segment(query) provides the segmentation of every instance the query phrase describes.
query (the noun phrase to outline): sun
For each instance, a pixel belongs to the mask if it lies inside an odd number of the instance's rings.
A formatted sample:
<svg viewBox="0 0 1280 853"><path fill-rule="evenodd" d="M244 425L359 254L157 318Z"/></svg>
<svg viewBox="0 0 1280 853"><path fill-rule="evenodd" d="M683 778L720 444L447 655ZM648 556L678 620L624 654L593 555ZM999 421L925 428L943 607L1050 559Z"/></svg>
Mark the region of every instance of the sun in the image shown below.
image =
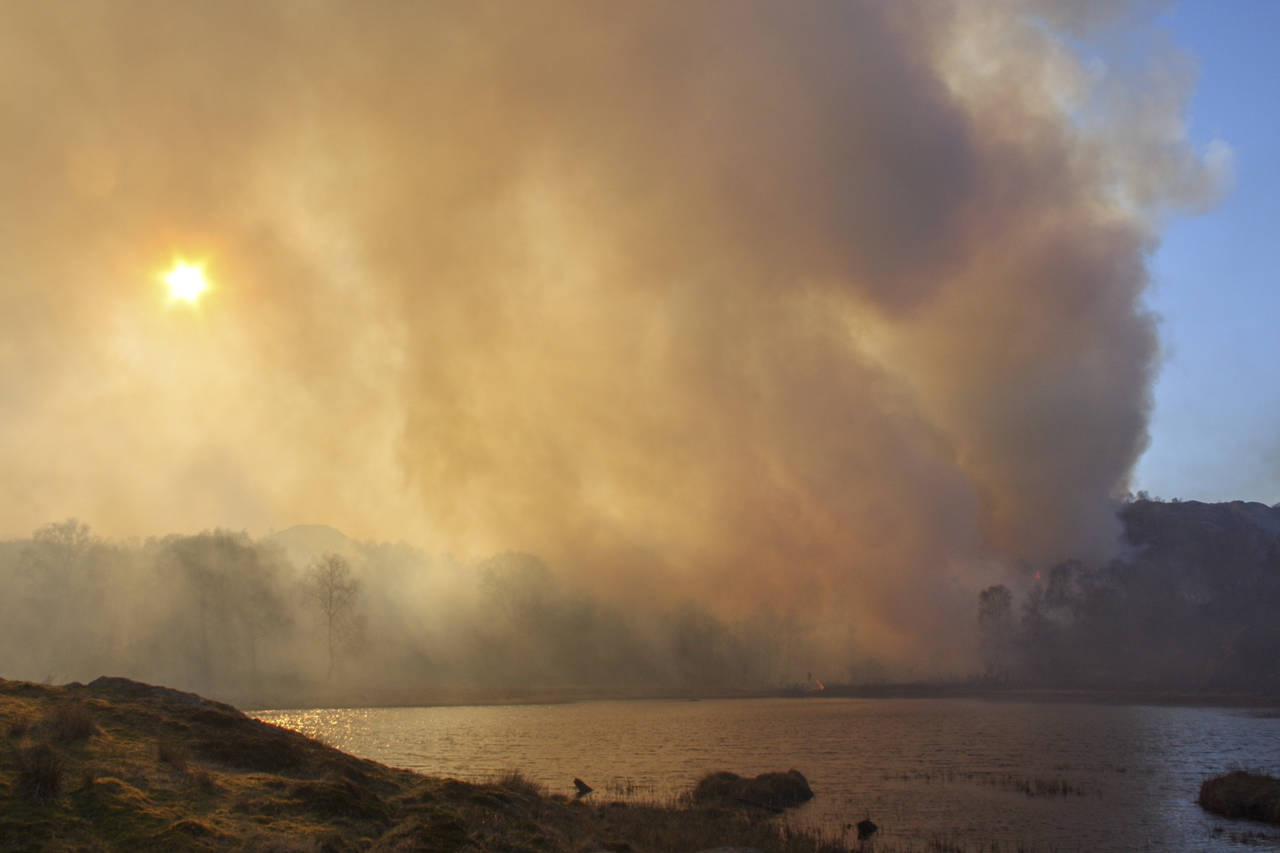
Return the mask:
<svg viewBox="0 0 1280 853"><path fill-rule="evenodd" d="M205 277L204 265L200 263L190 263L180 259L175 261L173 267L163 275L163 280L168 285L171 301L184 301L193 305L208 287L208 283Z"/></svg>

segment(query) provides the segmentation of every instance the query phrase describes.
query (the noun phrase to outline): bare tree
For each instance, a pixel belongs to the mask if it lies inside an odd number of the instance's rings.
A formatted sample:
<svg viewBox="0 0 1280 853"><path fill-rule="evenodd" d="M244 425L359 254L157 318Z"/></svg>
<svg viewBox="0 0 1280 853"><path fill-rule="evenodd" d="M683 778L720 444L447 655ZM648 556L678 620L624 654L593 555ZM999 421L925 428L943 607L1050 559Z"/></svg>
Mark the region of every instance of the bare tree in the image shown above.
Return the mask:
<svg viewBox="0 0 1280 853"><path fill-rule="evenodd" d="M328 656L327 678L332 678L337 648L352 638L356 626L355 617L355 607L359 592L358 582L352 577L349 563L340 555L331 553L318 558L309 569L306 576L306 591L308 596L317 606L325 631Z"/></svg>
<svg viewBox="0 0 1280 853"><path fill-rule="evenodd" d="M31 546L27 549L26 557L31 573L39 575L39 580L64 593L63 587L77 579L76 575L90 549L97 543L90 534L89 526L73 518L64 521L47 524L34 532Z"/></svg>
<svg viewBox="0 0 1280 853"><path fill-rule="evenodd" d="M84 608L91 607L101 598L102 590L98 588L101 578L94 571L90 554L101 543L90 534L89 526L69 517L66 521L47 524L34 532L28 545L23 548L21 560L20 612L14 615L47 639L33 657L48 657L42 665L50 673L55 672L53 660L74 657L75 653L68 646Z"/></svg>
<svg viewBox="0 0 1280 853"><path fill-rule="evenodd" d="M196 672L206 688L216 677L223 678L247 662L250 679L258 679L258 641L285 622L285 606L279 594L276 566L246 534L214 529L192 536L174 537L167 541L162 564L186 609L175 625L189 641Z"/></svg>

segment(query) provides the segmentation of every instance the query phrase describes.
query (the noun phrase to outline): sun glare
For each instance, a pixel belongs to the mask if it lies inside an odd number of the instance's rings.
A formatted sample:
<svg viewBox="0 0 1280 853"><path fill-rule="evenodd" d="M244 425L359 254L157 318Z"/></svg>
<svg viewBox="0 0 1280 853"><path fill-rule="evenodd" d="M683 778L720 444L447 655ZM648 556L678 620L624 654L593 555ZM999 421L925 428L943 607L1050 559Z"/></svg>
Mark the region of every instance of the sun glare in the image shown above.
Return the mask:
<svg viewBox="0 0 1280 853"><path fill-rule="evenodd" d="M164 274L163 278L168 287L171 300L194 304L203 292L207 289L208 285L202 264L188 262L181 260L177 260L169 271Z"/></svg>

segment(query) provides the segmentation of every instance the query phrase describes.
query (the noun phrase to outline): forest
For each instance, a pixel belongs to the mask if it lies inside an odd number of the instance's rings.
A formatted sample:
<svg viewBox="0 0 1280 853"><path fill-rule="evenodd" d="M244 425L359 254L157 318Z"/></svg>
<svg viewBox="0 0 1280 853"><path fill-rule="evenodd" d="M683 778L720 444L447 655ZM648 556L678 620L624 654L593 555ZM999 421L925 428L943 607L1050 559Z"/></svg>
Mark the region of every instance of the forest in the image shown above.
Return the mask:
<svg viewBox="0 0 1280 853"><path fill-rule="evenodd" d="M1032 686L1280 692L1280 508L1252 502L1209 503L1142 499L1125 503L1120 510L1127 548L1119 557L1096 566L1069 559L1035 575L1019 597L1005 584L985 588L978 596L978 621L985 679L991 682Z"/></svg>

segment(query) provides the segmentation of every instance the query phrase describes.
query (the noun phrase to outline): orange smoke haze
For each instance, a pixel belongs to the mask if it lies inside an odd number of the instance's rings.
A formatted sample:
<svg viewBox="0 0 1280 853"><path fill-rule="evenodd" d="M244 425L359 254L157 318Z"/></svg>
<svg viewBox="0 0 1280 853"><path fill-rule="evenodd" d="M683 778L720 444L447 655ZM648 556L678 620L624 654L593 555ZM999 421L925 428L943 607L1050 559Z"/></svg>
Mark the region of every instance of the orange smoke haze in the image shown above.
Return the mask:
<svg viewBox="0 0 1280 853"><path fill-rule="evenodd" d="M732 616L766 605L813 616L814 636L831 649L865 648L885 658L943 670L962 661L972 613L972 592L1018 563L1105 554L1117 535L1111 507L1143 445L1158 340L1141 300L1160 216L1212 200L1226 149L1196 154L1181 135L1186 60L1152 40L1144 3L921 2L391 3L111 3L9 4L0 31L0 167L7 207L0 223L0 483L7 536L73 514L114 536L222 526L260 531L317 520L359 537L402 538L468 558L509 548L538 553L561 575L602 596L664 603L692 597ZM175 255L206 260L215 285L187 310L172 310L154 282ZM1143 45L1142 73L1087 66L1063 45L1103 33Z"/></svg>

